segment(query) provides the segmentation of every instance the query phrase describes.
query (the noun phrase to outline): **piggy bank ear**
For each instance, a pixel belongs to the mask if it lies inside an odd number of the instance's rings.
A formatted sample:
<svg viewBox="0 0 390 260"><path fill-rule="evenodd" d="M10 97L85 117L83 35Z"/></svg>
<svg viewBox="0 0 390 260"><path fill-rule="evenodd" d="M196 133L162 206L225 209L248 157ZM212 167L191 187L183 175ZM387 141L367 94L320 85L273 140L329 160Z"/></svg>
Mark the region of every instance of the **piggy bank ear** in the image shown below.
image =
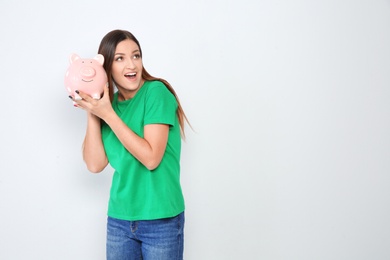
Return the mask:
<svg viewBox="0 0 390 260"><path fill-rule="evenodd" d="M71 64L75 61L81 58L76 54L72 53L74 54L71 54L69 59L70 63Z"/></svg>
<svg viewBox="0 0 390 260"><path fill-rule="evenodd" d="M93 58L98 61L99 64L103 65L104 63L104 56L100 54L98 54Z"/></svg>

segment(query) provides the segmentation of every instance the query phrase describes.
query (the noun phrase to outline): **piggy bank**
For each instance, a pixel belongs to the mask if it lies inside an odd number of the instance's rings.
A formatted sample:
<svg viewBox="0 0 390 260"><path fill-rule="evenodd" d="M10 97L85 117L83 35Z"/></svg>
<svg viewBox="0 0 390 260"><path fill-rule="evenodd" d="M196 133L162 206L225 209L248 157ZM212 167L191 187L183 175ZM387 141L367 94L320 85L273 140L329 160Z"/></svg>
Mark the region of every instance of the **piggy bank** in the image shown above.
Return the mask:
<svg viewBox="0 0 390 260"><path fill-rule="evenodd" d="M100 54L96 55L93 59L85 59L81 58L76 54L70 54L70 63L69 67L66 72L64 81L67 92L68 91L69 95L74 96L75 100L79 100L82 98L74 91L78 90L83 92L89 95L95 99L100 99L104 89L107 83L107 75L103 67L104 60L104 56Z"/></svg>

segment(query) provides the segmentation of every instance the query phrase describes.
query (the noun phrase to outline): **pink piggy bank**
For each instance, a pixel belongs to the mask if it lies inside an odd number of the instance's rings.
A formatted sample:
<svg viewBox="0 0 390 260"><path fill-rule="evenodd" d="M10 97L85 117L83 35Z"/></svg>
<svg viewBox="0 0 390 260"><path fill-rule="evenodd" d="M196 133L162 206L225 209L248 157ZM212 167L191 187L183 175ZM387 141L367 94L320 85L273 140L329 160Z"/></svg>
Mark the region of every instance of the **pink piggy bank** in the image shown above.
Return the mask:
<svg viewBox="0 0 390 260"><path fill-rule="evenodd" d="M108 84L107 79L107 75L103 67L104 60L104 56L100 54L96 55L93 59L84 59L80 58L77 54L72 54L70 57L70 66L66 72L64 81L66 89L70 95L74 96L75 100L79 100L82 98L74 91L79 90L89 95L95 99L100 99L103 92L105 86Z"/></svg>

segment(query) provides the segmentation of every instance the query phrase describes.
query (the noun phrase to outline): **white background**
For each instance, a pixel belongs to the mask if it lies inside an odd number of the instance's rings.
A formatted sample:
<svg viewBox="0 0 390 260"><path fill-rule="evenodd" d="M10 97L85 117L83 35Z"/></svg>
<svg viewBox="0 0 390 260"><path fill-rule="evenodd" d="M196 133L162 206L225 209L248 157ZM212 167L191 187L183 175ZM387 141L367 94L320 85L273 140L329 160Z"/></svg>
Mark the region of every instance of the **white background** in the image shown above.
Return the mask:
<svg viewBox="0 0 390 260"><path fill-rule="evenodd" d="M182 183L186 199L185 259L193 260L240 259L295 260L390 259L390 0L263 1L259 0L127 1L36 0L12 1L0 0L1 135L0 194L0 259L104 259L106 212L112 169L108 168L101 174L95 175L88 172L81 158L81 145L84 135L86 118L84 111L73 108L64 87L63 80L70 53L75 52L84 57L93 57L103 36L114 28L132 31L140 41L144 54L144 65L152 75L165 78L174 86L194 129L187 128L187 141L183 143L182 162Z"/></svg>

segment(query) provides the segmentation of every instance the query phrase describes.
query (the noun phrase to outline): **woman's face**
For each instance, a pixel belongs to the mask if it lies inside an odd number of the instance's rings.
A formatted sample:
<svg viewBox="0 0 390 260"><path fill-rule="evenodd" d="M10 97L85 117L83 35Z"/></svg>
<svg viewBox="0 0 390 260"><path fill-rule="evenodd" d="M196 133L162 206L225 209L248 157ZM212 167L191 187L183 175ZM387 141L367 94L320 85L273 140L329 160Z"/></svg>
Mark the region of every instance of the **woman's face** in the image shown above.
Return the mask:
<svg viewBox="0 0 390 260"><path fill-rule="evenodd" d="M112 76L121 95L123 99L128 99L133 97L145 81L142 78L142 71L143 67L141 55L138 45L134 41L126 39L122 41L117 45L113 62L112 67Z"/></svg>

